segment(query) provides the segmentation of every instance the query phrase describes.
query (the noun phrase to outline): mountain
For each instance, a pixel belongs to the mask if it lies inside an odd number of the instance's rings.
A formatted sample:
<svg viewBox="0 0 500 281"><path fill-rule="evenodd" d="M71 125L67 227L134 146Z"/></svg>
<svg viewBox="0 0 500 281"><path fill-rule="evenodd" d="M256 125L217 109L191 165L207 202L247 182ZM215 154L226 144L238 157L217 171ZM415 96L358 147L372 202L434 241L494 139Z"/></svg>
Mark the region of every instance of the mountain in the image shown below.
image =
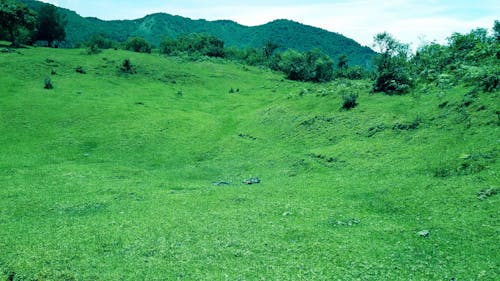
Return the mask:
<svg viewBox="0 0 500 281"><path fill-rule="evenodd" d="M371 49L361 45L355 41L340 34L289 20L276 20L263 25L251 27L242 25L232 21L226 20L209 21L205 20L193 20L188 18L162 13L152 14L136 20L118 20L106 21L91 17L82 17L75 12L64 8L58 10L67 18L67 41L73 45L85 42L92 34L101 34L118 41L124 41L131 36L139 36L143 37L155 45L159 45L163 38L168 37L174 38L184 34L195 33L204 33L213 35L223 40L227 46L233 46L241 48L252 47L261 48L268 40L276 43L283 49L295 49L301 51L307 51L317 47L335 59L339 54L347 54L350 64L354 65L369 66L376 53ZM38 10L42 2L31 0L21 0L33 9Z"/></svg>

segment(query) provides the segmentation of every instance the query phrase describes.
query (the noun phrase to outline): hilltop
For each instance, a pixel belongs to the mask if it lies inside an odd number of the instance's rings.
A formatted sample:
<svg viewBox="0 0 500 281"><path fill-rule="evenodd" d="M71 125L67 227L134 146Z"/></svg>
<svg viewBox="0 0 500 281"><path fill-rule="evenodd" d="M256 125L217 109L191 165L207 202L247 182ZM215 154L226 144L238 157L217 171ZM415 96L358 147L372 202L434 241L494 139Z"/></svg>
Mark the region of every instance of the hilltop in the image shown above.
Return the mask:
<svg viewBox="0 0 500 281"><path fill-rule="evenodd" d="M131 36L140 36L157 46L166 37L175 38L181 35L192 33L204 33L216 36L224 41L227 46L233 46L241 48L250 47L261 48L266 42L271 41L277 44L283 49L295 49L299 51L308 51L314 48L318 48L335 59L341 54L347 55L351 65L370 66L376 53L372 49L363 46L351 39L337 33L287 20L277 20L263 25L251 27L241 25L235 22L227 20L208 21L204 20L194 20L180 16L176 16L164 13L152 14L139 19L106 21L95 18L88 18L82 17L75 12L67 9L59 8L59 11L67 18L67 41L71 44L78 44L86 41L94 34L101 34L118 41L124 41ZM31 0L21 0L36 11L43 2Z"/></svg>
<svg viewBox="0 0 500 281"><path fill-rule="evenodd" d="M460 83L441 87L432 84L418 86L405 95L371 94L372 80L338 80L321 84L287 81L282 74L221 59L169 57L107 49L94 56L81 49L26 48L0 54L0 183L0 279L5 280L404 280L497 280L498 272L498 146L499 126L498 91L484 92ZM342 94L357 93L359 106L351 110L341 110ZM125 59L129 59L135 70L134 75L120 70ZM258 177L261 183L249 185L242 181ZM46 78L51 79L54 89L43 89Z"/></svg>

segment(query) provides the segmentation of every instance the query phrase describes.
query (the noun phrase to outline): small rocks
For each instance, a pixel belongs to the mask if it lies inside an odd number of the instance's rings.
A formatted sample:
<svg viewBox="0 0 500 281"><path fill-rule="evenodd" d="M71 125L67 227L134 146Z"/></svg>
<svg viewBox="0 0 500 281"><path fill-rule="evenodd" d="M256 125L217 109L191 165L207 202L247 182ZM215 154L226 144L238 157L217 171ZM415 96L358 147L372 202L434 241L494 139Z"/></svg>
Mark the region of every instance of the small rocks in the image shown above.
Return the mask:
<svg viewBox="0 0 500 281"><path fill-rule="evenodd" d="M430 235L430 231L428 230L422 230L416 233L421 237L426 238L428 238Z"/></svg>
<svg viewBox="0 0 500 281"><path fill-rule="evenodd" d="M497 189L493 188L487 188L489 189L484 189L477 193L477 196L479 200L484 200L488 198L489 197L496 195L498 193Z"/></svg>
<svg viewBox="0 0 500 281"><path fill-rule="evenodd" d="M217 186L230 185L230 182L223 181L220 181L216 182L211 183L215 186Z"/></svg>
<svg viewBox="0 0 500 281"><path fill-rule="evenodd" d="M247 134L240 133L238 136L242 138L243 138L254 141L258 139L257 138Z"/></svg>
<svg viewBox="0 0 500 281"><path fill-rule="evenodd" d="M361 223L360 219L354 218L353 218L346 220L339 220L334 218L330 218L327 222L327 224L333 227L352 227Z"/></svg>
<svg viewBox="0 0 500 281"><path fill-rule="evenodd" d="M258 184L262 181L260 179L256 177L252 177L252 178L244 180L243 183L246 184L250 185L254 184Z"/></svg>
<svg viewBox="0 0 500 281"><path fill-rule="evenodd" d="M76 72L82 74L86 74L86 70L81 66L78 66L75 70Z"/></svg>

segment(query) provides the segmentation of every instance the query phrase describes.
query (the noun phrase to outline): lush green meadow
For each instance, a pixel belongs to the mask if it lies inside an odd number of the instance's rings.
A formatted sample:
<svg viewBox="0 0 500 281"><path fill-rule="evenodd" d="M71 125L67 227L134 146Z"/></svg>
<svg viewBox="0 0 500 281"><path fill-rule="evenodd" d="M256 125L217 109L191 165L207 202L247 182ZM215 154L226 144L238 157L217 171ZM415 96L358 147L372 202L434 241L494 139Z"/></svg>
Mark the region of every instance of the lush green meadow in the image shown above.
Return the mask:
<svg viewBox="0 0 500 281"><path fill-rule="evenodd" d="M406 96L370 95L371 81L336 80L322 85L284 80L282 74L217 59L194 60L111 50L88 56L84 50L30 48L0 55L0 280L498 280L500 275L499 170L500 113L498 92L484 93L462 85L442 87L420 85ZM341 93L359 93L358 108L342 111ZM138 73L126 74L118 69L128 57ZM248 186L241 181L257 176L262 182ZM50 76L54 89L44 90L44 79ZM74 71L80 66L86 74Z"/></svg>

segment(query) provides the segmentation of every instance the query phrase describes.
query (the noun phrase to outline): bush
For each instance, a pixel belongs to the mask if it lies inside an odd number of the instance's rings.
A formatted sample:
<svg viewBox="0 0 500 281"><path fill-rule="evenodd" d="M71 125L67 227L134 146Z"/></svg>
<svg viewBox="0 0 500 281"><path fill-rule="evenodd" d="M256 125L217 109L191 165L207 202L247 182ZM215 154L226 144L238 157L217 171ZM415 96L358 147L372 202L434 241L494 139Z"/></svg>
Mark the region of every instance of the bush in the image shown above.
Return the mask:
<svg viewBox="0 0 500 281"><path fill-rule="evenodd" d="M53 89L53 85L51 79L47 77L46 79L45 77L44 84L44 89Z"/></svg>
<svg viewBox="0 0 500 281"><path fill-rule="evenodd" d="M481 67L470 66L468 67L464 67L465 74L464 79L469 85L474 86L480 89L485 92L492 92L498 90L500 87L500 68L492 67L481 66Z"/></svg>
<svg viewBox="0 0 500 281"><path fill-rule="evenodd" d="M187 53L191 55L197 55L213 57L224 57L224 42L218 38L214 36L202 34L192 33L194 34L185 35L180 37L176 40L170 39L164 39L160 46L160 51L164 54Z"/></svg>
<svg viewBox="0 0 500 281"><path fill-rule="evenodd" d="M86 51L88 55L90 55L97 54L101 52L101 49L97 46L99 45L96 44L92 45L88 47L87 47Z"/></svg>
<svg viewBox="0 0 500 281"><path fill-rule="evenodd" d="M136 72L135 68L131 62L130 59L125 59L123 62L121 67L120 70L125 73L131 74L135 74Z"/></svg>
<svg viewBox="0 0 500 281"><path fill-rule="evenodd" d="M117 46L118 44L117 42L107 38L102 35L98 34L93 34L85 44L87 46L90 48L105 49L111 49Z"/></svg>
<svg viewBox="0 0 500 281"><path fill-rule="evenodd" d="M82 74L86 74L86 73L85 69L81 66L79 66L76 68L76 72Z"/></svg>
<svg viewBox="0 0 500 281"><path fill-rule="evenodd" d="M127 50L142 53L151 53L152 47L144 38L138 37L130 37L124 44L124 49Z"/></svg>
<svg viewBox="0 0 500 281"><path fill-rule="evenodd" d="M363 68L360 66L355 66L351 67L347 67L340 69L336 72L334 76L337 78L344 78L352 80L359 80L367 78L370 76L368 72Z"/></svg>
<svg viewBox="0 0 500 281"><path fill-rule="evenodd" d="M304 54L294 50L288 50L282 54L282 59L280 63L280 70L284 72L287 78L291 80L306 81L310 80L312 76L312 70L309 66L305 57Z"/></svg>
<svg viewBox="0 0 500 281"><path fill-rule="evenodd" d="M314 74L313 81L318 82L327 82L332 80L333 76L333 61L328 57L324 56L319 58L314 62L315 70Z"/></svg>
<svg viewBox="0 0 500 281"><path fill-rule="evenodd" d="M342 96L343 103L342 106L343 109L348 110L355 108L358 104L357 101L357 97L358 99L359 95L355 93L343 93Z"/></svg>
<svg viewBox="0 0 500 281"><path fill-rule="evenodd" d="M401 68L393 68L389 69L379 70L372 89L373 92L383 92L389 95L398 94L403 94L409 91L412 85L412 81L409 74L405 69Z"/></svg>
<svg viewBox="0 0 500 281"><path fill-rule="evenodd" d="M375 36L375 45L379 47L380 53L375 61L376 71L375 69L376 76L372 91L375 92L384 92L389 95L406 93L411 87L413 85L410 73L410 65L408 61L409 52L409 46L401 43L396 40L389 34L384 32Z"/></svg>
<svg viewBox="0 0 500 281"><path fill-rule="evenodd" d="M167 38L163 40L160 45L160 52L164 54L169 55L173 54L179 51L178 42L178 41L168 38Z"/></svg>
<svg viewBox="0 0 500 281"><path fill-rule="evenodd" d="M280 70L285 73L288 79L293 80L302 81L325 82L331 81L333 77L333 61L325 54L318 50L313 50L306 53L301 53L294 50L288 50L281 55L278 65Z"/></svg>

